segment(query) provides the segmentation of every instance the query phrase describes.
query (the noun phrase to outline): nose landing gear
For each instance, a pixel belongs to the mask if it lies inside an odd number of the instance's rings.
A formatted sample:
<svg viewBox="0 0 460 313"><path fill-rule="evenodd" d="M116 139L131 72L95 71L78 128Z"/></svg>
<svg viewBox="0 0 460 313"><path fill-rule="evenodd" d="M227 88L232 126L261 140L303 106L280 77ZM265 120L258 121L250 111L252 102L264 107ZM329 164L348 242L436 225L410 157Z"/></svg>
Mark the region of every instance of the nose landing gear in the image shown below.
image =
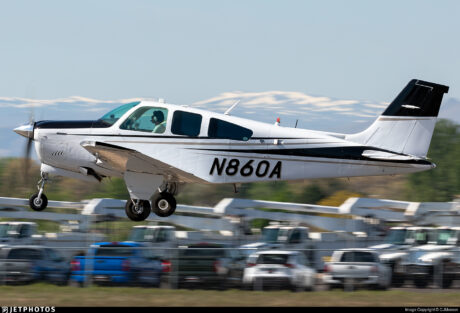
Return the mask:
<svg viewBox="0 0 460 313"><path fill-rule="evenodd" d="M29 198L29 206L35 211L40 211L44 210L47 206L48 204L48 200L45 194L43 193L45 184L47 182L48 178L48 177L47 173L43 173L41 174L42 178L39 181L37 185L39 192L33 195Z"/></svg>

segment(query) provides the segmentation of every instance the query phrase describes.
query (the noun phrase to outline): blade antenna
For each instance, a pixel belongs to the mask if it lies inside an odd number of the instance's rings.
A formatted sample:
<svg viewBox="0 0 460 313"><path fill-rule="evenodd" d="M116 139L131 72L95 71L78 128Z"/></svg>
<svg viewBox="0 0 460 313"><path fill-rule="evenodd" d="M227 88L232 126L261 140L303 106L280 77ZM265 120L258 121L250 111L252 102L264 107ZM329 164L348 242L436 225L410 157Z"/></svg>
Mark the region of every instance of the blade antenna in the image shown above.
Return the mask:
<svg viewBox="0 0 460 313"><path fill-rule="evenodd" d="M226 115L230 115L230 112L239 104L241 100L237 100L230 108L226 110L224 114Z"/></svg>

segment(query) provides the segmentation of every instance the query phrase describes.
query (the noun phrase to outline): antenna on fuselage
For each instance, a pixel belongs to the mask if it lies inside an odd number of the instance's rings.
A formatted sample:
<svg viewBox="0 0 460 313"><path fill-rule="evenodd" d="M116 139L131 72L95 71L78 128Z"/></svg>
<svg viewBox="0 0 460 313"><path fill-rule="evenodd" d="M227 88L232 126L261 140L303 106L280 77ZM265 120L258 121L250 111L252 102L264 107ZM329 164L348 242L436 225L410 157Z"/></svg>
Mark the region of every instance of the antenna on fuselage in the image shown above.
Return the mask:
<svg viewBox="0 0 460 313"><path fill-rule="evenodd" d="M226 115L230 115L230 113L240 102L240 100L237 100L230 108L226 110L224 114Z"/></svg>

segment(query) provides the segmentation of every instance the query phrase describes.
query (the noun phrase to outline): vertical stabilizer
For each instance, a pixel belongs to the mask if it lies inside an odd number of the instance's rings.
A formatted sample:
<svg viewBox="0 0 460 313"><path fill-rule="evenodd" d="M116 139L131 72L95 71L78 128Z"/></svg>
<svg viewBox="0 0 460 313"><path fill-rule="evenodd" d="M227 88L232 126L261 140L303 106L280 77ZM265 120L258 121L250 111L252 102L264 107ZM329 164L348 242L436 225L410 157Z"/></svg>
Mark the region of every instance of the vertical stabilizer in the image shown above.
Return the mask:
<svg viewBox="0 0 460 313"><path fill-rule="evenodd" d="M448 92L449 87L420 80L413 79L408 84L369 128L359 133L345 136L347 140L362 144L368 146L376 147L419 157L426 157L429 147L439 111L444 93Z"/></svg>

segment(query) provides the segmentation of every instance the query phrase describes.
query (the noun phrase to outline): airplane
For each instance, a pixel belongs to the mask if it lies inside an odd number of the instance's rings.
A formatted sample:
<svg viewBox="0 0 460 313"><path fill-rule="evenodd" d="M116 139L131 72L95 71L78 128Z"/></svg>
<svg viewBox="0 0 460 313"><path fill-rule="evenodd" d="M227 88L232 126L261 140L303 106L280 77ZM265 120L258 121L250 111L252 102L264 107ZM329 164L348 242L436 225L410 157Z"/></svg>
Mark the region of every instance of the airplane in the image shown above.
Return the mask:
<svg viewBox="0 0 460 313"><path fill-rule="evenodd" d="M435 164L428 160L427 154L444 93L448 92L449 86L413 79L407 85L372 124L362 132L351 134L333 133L280 126L278 122L269 124L233 116L229 113L236 104L223 114L180 105L168 104L163 101L141 101L125 104L92 121L40 121L18 127L13 130L28 139L28 148L33 141L41 166L41 178L38 184L38 192L30 197L29 204L33 210L40 211L46 208L48 201L43 189L50 175L63 176L97 182L108 177L123 177L130 196L125 207L126 214L132 221L144 221L152 212L161 217L168 217L175 212L178 186L185 183L234 184L265 181L278 181L320 178L389 175L418 172L434 168Z"/></svg>

